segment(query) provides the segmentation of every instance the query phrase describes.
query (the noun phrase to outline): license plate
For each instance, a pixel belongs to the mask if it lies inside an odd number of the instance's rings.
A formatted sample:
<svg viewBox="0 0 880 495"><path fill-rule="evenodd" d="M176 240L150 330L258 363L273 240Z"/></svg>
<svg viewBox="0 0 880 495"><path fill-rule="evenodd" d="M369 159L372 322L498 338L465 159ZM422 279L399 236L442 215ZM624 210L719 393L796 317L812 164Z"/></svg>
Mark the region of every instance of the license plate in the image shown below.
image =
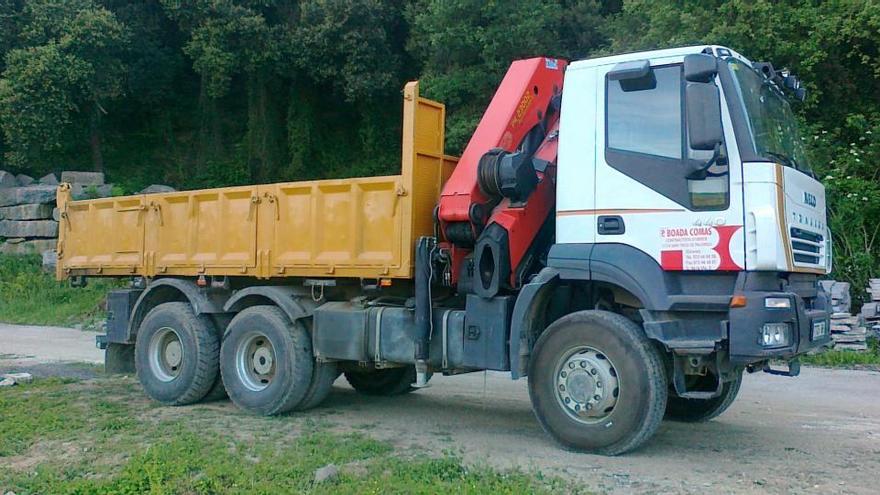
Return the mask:
<svg viewBox="0 0 880 495"><path fill-rule="evenodd" d="M827 322L823 320L824 321L817 321L813 323L812 330L812 341L827 336L828 332L828 326Z"/></svg>

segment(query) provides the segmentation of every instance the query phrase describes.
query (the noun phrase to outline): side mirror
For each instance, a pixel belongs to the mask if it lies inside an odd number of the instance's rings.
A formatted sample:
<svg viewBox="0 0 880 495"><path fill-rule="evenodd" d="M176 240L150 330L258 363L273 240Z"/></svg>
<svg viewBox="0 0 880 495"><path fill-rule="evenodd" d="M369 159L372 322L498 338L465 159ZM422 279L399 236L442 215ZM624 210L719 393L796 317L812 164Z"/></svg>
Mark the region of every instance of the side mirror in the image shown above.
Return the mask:
<svg viewBox="0 0 880 495"><path fill-rule="evenodd" d="M687 82L685 88L686 114L688 141L691 149L699 151L714 151L713 156L706 162L688 160L687 179L703 179L706 175L706 171L717 160L723 140L723 130L721 118L720 97L717 86L712 82Z"/></svg>
<svg viewBox="0 0 880 495"><path fill-rule="evenodd" d="M717 64L717 60L714 56L705 54L692 54L684 57L683 67L684 71L684 80L690 82L705 83L709 83L713 81L718 71Z"/></svg>

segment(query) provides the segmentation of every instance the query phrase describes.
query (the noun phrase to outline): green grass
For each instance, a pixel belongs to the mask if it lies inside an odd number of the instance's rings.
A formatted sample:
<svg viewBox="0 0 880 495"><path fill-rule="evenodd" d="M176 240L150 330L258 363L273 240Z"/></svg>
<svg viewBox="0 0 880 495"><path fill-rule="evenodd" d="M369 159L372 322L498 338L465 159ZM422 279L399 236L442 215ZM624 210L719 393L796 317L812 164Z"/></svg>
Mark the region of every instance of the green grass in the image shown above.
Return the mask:
<svg viewBox="0 0 880 495"><path fill-rule="evenodd" d="M876 338L868 338L868 351L862 352L847 350L839 350L831 349L818 354L806 355L801 357L801 364L824 367L838 367L847 368L863 366L880 367L880 344Z"/></svg>
<svg viewBox="0 0 880 495"><path fill-rule="evenodd" d="M108 291L118 285L118 281L107 279L92 279L86 288L71 288L67 282L56 282L52 274L42 272L40 256L16 256L0 255L0 322L24 324L51 325L68 325L93 321L97 317L103 315L102 305Z"/></svg>
<svg viewBox="0 0 880 495"><path fill-rule="evenodd" d="M407 447L404 451L361 432L332 432L332 423L311 420L309 414L267 418L249 415L228 407L201 405L179 408L163 407L144 399L139 388L132 379L116 377L83 382L44 380L0 391L0 492L71 494L136 494L335 493L350 494L373 493L574 493L578 488L555 478L518 471L499 471L483 466L466 466L454 454L434 454ZM341 468L339 478L316 486L313 481L315 470L331 463Z"/></svg>

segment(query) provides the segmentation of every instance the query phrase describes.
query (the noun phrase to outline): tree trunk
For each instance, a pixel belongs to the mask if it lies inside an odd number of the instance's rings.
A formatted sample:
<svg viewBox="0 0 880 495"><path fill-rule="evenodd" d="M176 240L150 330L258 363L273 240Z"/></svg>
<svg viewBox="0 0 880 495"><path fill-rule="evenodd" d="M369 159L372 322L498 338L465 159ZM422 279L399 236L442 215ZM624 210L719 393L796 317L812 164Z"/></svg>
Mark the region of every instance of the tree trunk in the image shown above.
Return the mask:
<svg viewBox="0 0 880 495"><path fill-rule="evenodd" d="M92 167L95 172L104 172L104 167L102 148L102 139L101 128L102 114L103 110L96 100L90 121L90 145L92 157Z"/></svg>

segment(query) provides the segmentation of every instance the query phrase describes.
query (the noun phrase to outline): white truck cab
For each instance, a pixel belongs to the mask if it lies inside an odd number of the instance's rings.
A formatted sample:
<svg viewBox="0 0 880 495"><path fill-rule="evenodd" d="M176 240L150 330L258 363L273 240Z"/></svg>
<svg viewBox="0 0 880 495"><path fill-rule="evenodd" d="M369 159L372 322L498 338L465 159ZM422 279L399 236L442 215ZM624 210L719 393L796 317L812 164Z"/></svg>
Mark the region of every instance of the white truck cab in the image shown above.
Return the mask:
<svg viewBox="0 0 880 495"><path fill-rule="evenodd" d="M669 376L679 397L704 398L718 395L725 381L742 369L797 375L799 354L829 342L828 300L816 281L831 270L831 251L824 188L811 171L786 91L802 92L794 77L774 70L770 64L754 63L727 47L705 45L611 56L574 62L567 68L561 105L556 192L556 239L548 254L547 271L538 283L558 277L562 284L588 281L591 307L608 308L642 322L648 337L663 344L673 357ZM692 388L694 377L707 372L719 378L711 384ZM789 369L780 371L769 368L769 359L789 360Z"/></svg>
<svg viewBox="0 0 880 495"><path fill-rule="evenodd" d="M811 175L793 113L781 91L753 68L753 63L729 48L699 46L620 55L575 62L567 68L561 118L557 191L557 243L622 244L646 253L666 271L765 271L825 274L830 270L830 244L826 222L824 186ZM686 84L682 66L687 55L702 54L709 50L721 60L717 72L710 83L719 89L723 141L719 156L703 176L688 178L688 161L707 159L711 152L691 149L688 144ZM650 67L649 84L628 91L621 88L627 83L610 77L617 66L643 61Z"/></svg>

